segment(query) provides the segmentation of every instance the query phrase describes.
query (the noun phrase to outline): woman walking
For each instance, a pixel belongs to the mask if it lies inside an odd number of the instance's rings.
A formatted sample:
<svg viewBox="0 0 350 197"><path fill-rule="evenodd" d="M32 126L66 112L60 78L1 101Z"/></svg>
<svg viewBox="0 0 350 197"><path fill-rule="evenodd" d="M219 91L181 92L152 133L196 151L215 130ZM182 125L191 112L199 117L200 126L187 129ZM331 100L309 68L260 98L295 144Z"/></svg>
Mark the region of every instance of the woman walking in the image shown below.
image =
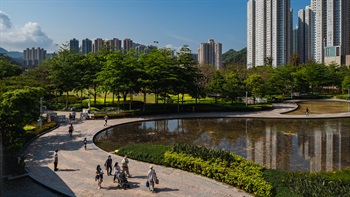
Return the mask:
<svg viewBox="0 0 350 197"><path fill-rule="evenodd" d="M154 171L152 164L149 168L151 169L148 172L147 178L149 183L149 190L153 193L155 193L155 190L154 185L157 180L158 182L157 176L155 170Z"/></svg>
<svg viewBox="0 0 350 197"><path fill-rule="evenodd" d="M120 179L119 178L120 173L121 169L119 165L118 166L118 162L115 162L114 169L114 182L115 184L116 180Z"/></svg>
<svg viewBox="0 0 350 197"><path fill-rule="evenodd" d="M103 182L103 171L101 167L99 166L101 165L97 165L96 172L96 178L98 181L98 189L102 188L101 187L101 183Z"/></svg>

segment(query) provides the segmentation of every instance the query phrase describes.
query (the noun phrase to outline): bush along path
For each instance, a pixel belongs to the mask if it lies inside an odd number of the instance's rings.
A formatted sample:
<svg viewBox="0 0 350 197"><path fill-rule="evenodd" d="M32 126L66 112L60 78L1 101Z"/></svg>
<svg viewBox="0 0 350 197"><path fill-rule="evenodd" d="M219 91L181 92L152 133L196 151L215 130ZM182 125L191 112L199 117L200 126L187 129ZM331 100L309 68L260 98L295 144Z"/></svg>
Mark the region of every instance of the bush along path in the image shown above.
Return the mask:
<svg viewBox="0 0 350 197"><path fill-rule="evenodd" d="M239 188L256 196L320 196L324 197L331 196L350 196L350 169L343 170L338 172L327 173L285 172L269 169L253 162L247 160L228 151L210 149L199 146L195 146L184 144L177 144L173 146L138 144L139 145L124 146L115 153L122 155L126 154L135 159L171 167L195 173Z"/></svg>

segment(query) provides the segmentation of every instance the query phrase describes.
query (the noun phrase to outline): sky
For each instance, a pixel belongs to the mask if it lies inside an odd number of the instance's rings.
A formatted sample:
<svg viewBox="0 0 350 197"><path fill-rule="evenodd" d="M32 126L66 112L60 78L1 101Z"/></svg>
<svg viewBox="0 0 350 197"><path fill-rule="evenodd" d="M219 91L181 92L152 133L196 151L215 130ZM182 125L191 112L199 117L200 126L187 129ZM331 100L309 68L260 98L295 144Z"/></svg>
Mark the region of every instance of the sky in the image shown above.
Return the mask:
<svg viewBox="0 0 350 197"><path fill-rule="evenodd" d="M224 53L230 49L239 50L247 46L247 0L0 0L0 47L4 48L9 51L22 51L27 48L38 47L44 48L49 53L56 51L63 44L74 38L78 39L81 46L81 39L88 38L92 40L99 38L107 40L115 38L122 40L129 37L133 42L145 45L156 45L161 48L165 47L178 50L184 45L188 45L193 53L197 53L200 43L206 43L210 39L222 43L222 52ZM297 11L310 4L310 0L291 0L291 6L294 11L294 24L297 19ZM153 41L158 41L157 45Z"/></svg>

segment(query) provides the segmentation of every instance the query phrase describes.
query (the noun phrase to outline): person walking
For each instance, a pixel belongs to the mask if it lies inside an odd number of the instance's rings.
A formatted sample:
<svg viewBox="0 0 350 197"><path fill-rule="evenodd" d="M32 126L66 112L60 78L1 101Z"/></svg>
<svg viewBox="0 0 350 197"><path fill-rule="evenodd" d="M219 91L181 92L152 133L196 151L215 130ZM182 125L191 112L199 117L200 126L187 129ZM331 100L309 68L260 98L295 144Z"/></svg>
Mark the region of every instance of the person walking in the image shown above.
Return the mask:
<svg viewBox="0 0 350 197"><path fill-rule="evenodd" d="M57 169L58 163L58 151L56 148L54 156L54 171L58 171L58 167Z"/></svg>
<svg viewBox="0 0 350 197"><path fill-rule="evenodd" d="M101 165L97 165L96 172L96 179L98 182L98 189L101 189L101 185L103 181L103 171L101 167L99 166Z"/></svg>
<svg viewBox="0 0 350 197"><path fill-rule="evenodd" d="M87 143L87 139L85 138L84 137L84 142L83 140L85 150L87 150L87 145L86 147Z"/></svg>
<svg viewBox="0 0 350 197"><path fill-rule="evenodd" d="M124 173L125 171L129 178L130 177L132 176L130 175L128 165L129 161L127 156L126 154L122 160L122 170Z"/></svg>
<svg viewBox="0 0 350 197"><path fill-rule="evenodd" d="M119 177L121 170L120 165L119 167L118 162L115 162L114 169L114 177L113 182L115 183L117 179L118 181Z"/></svg>
<svg viewBox="0 0 350 197"><path fill-rule="evenodd" d="M309 117L309 110L307 106L305 112L307 117L308 115Z"/></svg>
<svg viewBox="0 0 350 197"><path fill-rule="evenodd" d="M72 124L72 122L69 127L69 134L71 138L72 136L72 135L74 128Z"/></svg>
<svg viewBox="0 0 350 197"><path fill-rule="evenodd" d="M147 179L149 183L149 190L153 193L155 193L155 182L157 185L158 180L155 170L154 170L152 165L150 165L149 170L147 175Z"/></svg>
<svg viewBox="0 0 350 197"><path fill-rule="evenodd" d="M108 116L106 115L105 114L104 119L105 121L104 126L107 126Z"/></svg>
<svg viewBox="0 0 350 197"><path fill-rule="evenodd" d="M109 155L105 163L107 174L108 176L112 175L112 159L110 155Z"/></svg>

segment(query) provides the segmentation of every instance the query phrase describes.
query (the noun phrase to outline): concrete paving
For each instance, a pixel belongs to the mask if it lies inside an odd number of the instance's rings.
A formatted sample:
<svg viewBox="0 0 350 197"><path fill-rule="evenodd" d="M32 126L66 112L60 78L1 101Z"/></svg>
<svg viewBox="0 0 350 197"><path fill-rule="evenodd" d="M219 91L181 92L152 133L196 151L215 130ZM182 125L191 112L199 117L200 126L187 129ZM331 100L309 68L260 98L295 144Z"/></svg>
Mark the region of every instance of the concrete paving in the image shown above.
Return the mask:
<svg viewBox="0 0 350 197"><path fill-rule="evenodd" d="M73 122L74 128L73 137L68 136L68 124L63 124L58 128L41 136L32 142L24 152L29 176L43 184L68 196L79 196L83 197L92 196L168 196L199 196L203 197L222 196L231 196L240 197L252 195L231 186L191 173L176 169L155 165L154 166L161 184L156 185L156 193L151 193L145 185L147 172L150 164L129 159L130 173L134 176L128 179L131 185L130 189L125 190L118 188L116 183L113 183L113 176L107 176L105 171L104 181L100 190L97 189L97 183L94 179L97 165L103 165L109 154L96 146L92 141L95 134L104 129L120 124L137 121L173 118L229 117L260 118L333 118L350 117L350 113L326 114L311 115L307 117L304 115L287 115L282 113L295 109L298 106L294 102L288 103L275 104L273 110L257 112L217 113L205 113L175 114L156 116L138 117L108 120L108 126L104 127L104 120L77 120ZM53 157L55 148L59 150L58 171L53 171ZM121 163L122 157L114 155L112 155L113 163L117 161ZM87 150L85 150L83 141L86 136L88 141ZM58 112L59 114L68 116L68 112ZM78 112L77 117L81 117Z"/></svg>

